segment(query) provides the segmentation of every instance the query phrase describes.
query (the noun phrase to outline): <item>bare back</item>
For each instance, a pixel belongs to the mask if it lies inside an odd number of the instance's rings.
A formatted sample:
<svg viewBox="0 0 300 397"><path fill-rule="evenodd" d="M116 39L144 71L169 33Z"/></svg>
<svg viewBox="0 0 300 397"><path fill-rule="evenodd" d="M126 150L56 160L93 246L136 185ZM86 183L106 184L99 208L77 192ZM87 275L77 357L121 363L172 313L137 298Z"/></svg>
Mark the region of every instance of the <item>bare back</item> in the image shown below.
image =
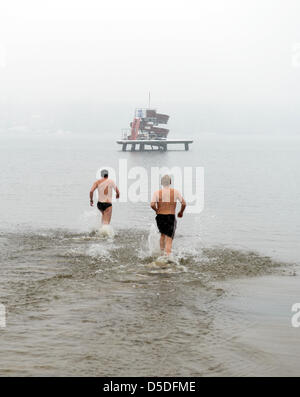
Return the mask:
<svg viewBox="0 0 300 397"><path fill-rule="evenodd" d="M112 179L103 178L98 181L97 180L98 197L98 201L103 202L111 203L112 201L112 191L113 189L116 190L116 186Z"/></svg>
<svg viewBox="0 0 300 397"><path fill-rule="evenodd" d="M179 191L175 189L171 188L166 188L166 187L162 189L155 192L153 196L152 201L157 203L157 214L175 214L177 201L183 202L182 201L183 199Z"/></svg>

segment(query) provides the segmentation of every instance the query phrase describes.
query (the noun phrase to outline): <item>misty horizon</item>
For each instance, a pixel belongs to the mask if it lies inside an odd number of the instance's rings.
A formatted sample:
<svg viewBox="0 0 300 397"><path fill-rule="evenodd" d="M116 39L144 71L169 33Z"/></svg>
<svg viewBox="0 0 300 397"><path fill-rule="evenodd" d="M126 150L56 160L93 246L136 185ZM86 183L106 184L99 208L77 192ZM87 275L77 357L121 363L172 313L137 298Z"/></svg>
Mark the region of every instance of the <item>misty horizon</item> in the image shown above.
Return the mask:
<svg viewBox="0 0 300 397"><path fill-rule="evenodd" d="M173 1L158 2L118 1L111 3L89 1L83 6L81 2L55 1L48 4L32 0L25 3L17 1L5 2L1 5L0 20L0 135L54 133L58 131L85 134L109 133L118 139L123 128L129 127L135 107L147 107L149 90L152 97L151 106L170 115L170 131L171 135L236 134L298 135L300 122L298 107L300 92L300 30L298 19L300 4L296 1L236 1L187 2Z"/></svg>

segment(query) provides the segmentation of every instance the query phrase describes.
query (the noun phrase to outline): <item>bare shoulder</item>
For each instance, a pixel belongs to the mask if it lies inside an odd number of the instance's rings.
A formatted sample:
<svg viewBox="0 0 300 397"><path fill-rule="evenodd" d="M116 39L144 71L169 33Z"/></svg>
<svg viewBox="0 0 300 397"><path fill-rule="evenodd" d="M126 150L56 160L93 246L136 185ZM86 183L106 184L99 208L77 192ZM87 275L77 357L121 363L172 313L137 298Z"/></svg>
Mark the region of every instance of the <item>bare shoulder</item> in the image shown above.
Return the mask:
<svg viewBox="0 0 300 397"><path fill-rule="evenodd" d="M152 201L155 201L159 195L160 190L156 190L156 192L155 190L152 197Z"/></svg>
<svg viewBox="0 0 300 397"><path fill-rule="evenodd" d="M180 200L181 198L182 200L182 196L181 192L177 189L173 189L174 191L174 196Z"/></svg>

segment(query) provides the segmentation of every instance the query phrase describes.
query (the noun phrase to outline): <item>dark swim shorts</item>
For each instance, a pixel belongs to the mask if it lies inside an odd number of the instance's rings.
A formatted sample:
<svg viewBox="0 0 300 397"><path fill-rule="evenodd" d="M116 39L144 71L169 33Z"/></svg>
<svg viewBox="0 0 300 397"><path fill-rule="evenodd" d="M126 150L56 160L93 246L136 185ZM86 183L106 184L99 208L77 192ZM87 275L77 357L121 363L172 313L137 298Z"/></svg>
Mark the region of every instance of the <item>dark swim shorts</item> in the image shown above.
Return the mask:
<svg viewBox="0 0 300 397"><path fill-rule="evenodd" d="M157 227L158 225L159 232L172 238L174 238L176 228L176 224L177 222L174 214L158 214L156 217Z"/></svg>
<svg viewBox="0 0 300 397"><path fill-rule="evenodd" d="M108 208L111 206L112 206L112 204L107 202L98 202L97 204L97 208L101 211L103 212Z"/></svg>

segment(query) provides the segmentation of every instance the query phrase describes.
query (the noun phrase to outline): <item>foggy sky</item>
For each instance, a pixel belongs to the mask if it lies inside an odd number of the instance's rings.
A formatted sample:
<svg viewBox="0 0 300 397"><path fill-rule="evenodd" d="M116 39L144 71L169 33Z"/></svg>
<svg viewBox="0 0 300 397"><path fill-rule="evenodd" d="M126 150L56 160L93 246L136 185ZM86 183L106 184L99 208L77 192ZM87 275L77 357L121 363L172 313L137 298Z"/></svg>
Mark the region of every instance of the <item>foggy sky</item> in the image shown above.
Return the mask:
<svg viewBox="0 0 300 397"><path fill-rule="evenodd" d="M300 96L300 3L296 0L218 0L196 1L152 0L82 1L51 0L27 1L1 0L0 9L0 127L7 128L40 118L46 118L44 126L51 121L55 128L80 129L89 121L91 133L99 127L119 129L127 125L136 106L147 106L148 90L152 95L152 105L163 112L169 112L183 129L187 125L194 130L212 130L216 132L241 131L243 125L248 132L288 131L299 133L298 107ZM177 115L183 109L184 114Z"/></svg>

